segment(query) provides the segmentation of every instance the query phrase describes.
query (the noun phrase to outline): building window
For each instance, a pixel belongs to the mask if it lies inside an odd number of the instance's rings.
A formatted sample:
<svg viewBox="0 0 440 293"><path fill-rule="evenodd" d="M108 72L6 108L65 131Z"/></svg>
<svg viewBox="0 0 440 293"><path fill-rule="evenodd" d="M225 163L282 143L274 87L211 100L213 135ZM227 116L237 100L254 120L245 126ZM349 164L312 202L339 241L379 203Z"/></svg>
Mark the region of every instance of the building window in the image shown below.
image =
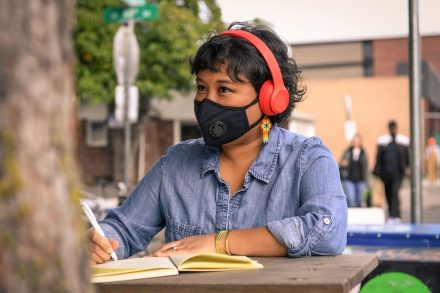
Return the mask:
<svg viewBox="0 0 440 293"><path fill-rule="evenodd" d="M103 147L107 146L108 142L108 131L107 122L105 121L87 121L86 124L86 140L87 146L92 147Z"/></svg>
<svg viewBox="0 0 440 293"><path fill-rule="evenodd" d="M301 69L306 79L337 78L362 77L371 74L371 42L346 42L342 43L311 44L303 45L294 45L292 48L293 57Z"/></svg>
<svg viewBox="0 0 440 293"><path fill-rule="evenodd" d="M370 41L364 41L363 44L363 48L364 62L363 67L364 65L364 76L372 76L374 75L373 68L373 51L372 42Z"/></svg>

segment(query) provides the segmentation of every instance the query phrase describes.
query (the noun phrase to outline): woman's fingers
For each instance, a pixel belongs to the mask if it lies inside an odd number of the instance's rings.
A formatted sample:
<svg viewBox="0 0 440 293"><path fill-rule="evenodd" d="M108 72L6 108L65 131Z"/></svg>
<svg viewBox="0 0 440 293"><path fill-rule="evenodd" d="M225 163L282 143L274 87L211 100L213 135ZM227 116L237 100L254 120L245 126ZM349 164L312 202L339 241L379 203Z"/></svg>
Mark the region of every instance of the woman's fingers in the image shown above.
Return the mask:
<svg viewBox="0 0 440 293"><path fill-rule="evenodd" d="M116 240L111 239L109 240L111 247L112 245L113 250L116 250L119 246L119 242Z"/></svg>
<svg viewBox="0 0 440 293"><path fill-rule="evenodd" d="M90 252L93 253L94 253L102 259L102 260L107 261L110 259L110 254L109 254L105 251L99 246L97 244L91 243L90 243Z"/></svg>
<svg viewBox="0 0 440 293"><path fill-rule="evenodd" d="M175 255L182 255L187 254L184 249L179 249L175 248L177 249L168 249L160 252L156 252L151 256L163 257Z"/></svg>
<svg viewBox="0 0 440 293"><path fill-rule="evenodd" d="M89 248L91 253L91 262L102 263L107 261L110 259L110 255L113 251L119 247L119 242L115 240L108 240L97 232L93 227L88 233L88 237L90 242Z"/></svg>
<svg viewBox="0 0 440 293"><path fill-rule="evenodd" d="M94 229L90 232L89 237L89 239L94 243L101 247L101 248L109 254L112 252L113 252L113 248L107 239L101 235L95 230Z"/></svg>
<svg viewBox="0 0 440 293"><path fill-rule="evenodd" d="M90 256L91 262L95 262L93 263L98 264L106 262L106 260L102 259L99 255L94 252L92 252Z"/></svg>
<svg viewBox="0 0 440 293"><path fill-rule="evenodd" d="M158 249L151 255L149 256L159 256L157 257L164 256L168 256L176 253L179 249L179 243L181 242L171 242L165 244ZM180 250L179 253L181 252Z"/></svg>

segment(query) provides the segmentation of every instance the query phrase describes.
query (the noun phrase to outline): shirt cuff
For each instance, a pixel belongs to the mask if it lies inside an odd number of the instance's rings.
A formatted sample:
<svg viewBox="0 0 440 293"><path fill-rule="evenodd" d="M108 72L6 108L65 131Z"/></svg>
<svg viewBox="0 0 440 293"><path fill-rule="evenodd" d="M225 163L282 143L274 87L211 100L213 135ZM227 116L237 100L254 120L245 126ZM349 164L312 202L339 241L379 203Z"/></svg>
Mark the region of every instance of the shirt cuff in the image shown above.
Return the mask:
<svg viewBox="0 0 440 293"><path fill-rule="evenodd" d="M304 235L303 220L299 217L293 217L271 222L268 223L268 228L274 237L283 245L288 248L288 257L295 257L310 256L313 248L322 237L332 226L332 221L330 216L322 216L320 220L312 227L307 235Z"/></svg>
<svg viewBox="0 0 440 293"><path fill-rule="evenodd" d="M108 222L101 222L99 223L107 239L111 239L115 240L119 242L119 247L115 250L116 256L117 254L118 259L123 259L128 257L128 253L125 249L126 245L124 241L120 235L117 231L113 226L113 225Z"/></svg>

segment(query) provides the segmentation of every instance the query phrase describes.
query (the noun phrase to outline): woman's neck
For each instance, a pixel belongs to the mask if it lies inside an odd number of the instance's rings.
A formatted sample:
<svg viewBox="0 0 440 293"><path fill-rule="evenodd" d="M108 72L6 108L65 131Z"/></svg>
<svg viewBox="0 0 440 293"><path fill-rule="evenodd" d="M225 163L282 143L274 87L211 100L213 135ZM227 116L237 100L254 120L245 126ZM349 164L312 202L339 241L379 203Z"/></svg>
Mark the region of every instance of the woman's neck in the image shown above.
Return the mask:
<svg viewBox="0 0 440 293"><path fill-rule="evenodd" d="M253 163L256 159L262 147L262 135L260 127L255 127L238 139L230 143L223 145L220 152L219 165L220 177L225 180L228 186L230 195L232 196L242 188L244 183L246 174Z"/></svg>
<svg viewBox="0 0 440 293"><path fill-rule="evenodd" d="M225 159L229 161L234 164L241 165L246 162L253 162L256 158L261 150L262 144L262 136L261 131L259 127L255 127L242 137L238 139L238 140L222 146L221 149L221 158Z"/></svg>

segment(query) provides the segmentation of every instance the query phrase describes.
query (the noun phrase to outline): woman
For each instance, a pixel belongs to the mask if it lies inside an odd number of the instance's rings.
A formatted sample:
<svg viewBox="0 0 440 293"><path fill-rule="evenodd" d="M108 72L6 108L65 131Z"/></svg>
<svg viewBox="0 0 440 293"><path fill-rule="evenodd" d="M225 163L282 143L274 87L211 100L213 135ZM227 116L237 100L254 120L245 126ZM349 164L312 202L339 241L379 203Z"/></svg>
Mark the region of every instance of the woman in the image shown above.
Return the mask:
<svg viewBox="0 0 440 293"><path fill-rule="evenodd" d="M195 114L203 135L203 139L185 141L170 148L148 172L122 207L112 210L101 224L111 244L92 229L89 233L92 263L101 263L109 260L109 254L114 248L119 258L125 258L145 248L155 234L165 227L165 239L167 243L154 252L154 257L201 252L214 252L254 256L280 256L333 255L342 253L346 243L346 208L345 197L340 184L337 165L329 150L316 138L306 138L279 128L276 124L288 118L297 101L301 100L305 92L298 85L300 71L288 54L287 47L274 32L264 27L256 27L246 24L234 24L227 32L210 37L199 49L191 64L192 73L196 76L197 91L194 102Z"/></svg>
<svg viewBox="0 0 440 293"><path fill-rule="evenodd" d="M347 203L349 207L362 207L362 201L363 195L367 187L368 177L368 163L367 156L363 147L361 135L357 134L352 138L351 145L344 152L341 160L339 164L341 172L341 178L347 197Z"/></svg>
<svg viewBox="0 0 440 293"><path fill-rule="evenodd" d="M440 148L437 144L436 139L435 137L429 137L427 141L427 145L425 149L425 160L426 172L426 176L430 183L436 183L438 176L438 169L440 165Z"/></svg>

